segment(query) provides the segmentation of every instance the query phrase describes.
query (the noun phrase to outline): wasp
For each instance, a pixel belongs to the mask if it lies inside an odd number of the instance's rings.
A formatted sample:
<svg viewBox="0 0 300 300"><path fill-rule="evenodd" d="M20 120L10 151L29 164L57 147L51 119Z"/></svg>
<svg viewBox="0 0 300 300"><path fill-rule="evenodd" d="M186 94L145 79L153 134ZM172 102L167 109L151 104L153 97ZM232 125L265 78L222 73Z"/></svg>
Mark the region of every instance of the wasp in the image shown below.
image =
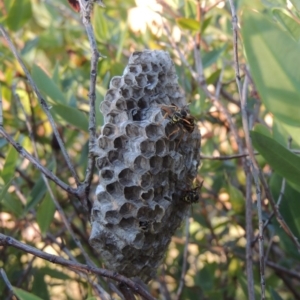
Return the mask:
<svg viewBox="0 0 300 300"><path fill-rule="evenodd" d="M200 198L199 196L199 192L203 185L203 182L205 181L202 181L199 186L196 187L192 189L183 191L182 200L183 201L189 204L197 203L198 202Z"/></svg>
<svg viewBox="0 0 300 300"><path fill-rule="evenodd" d="M153 225L154 221L139 221L139 228L144 232L148 232L149 230L152 234L153 230Z"/></svg>
<svg viewBox="0 0 300 300"><path fill-rule="evenodd" d="M189 113L185 107L181 108L180 108L175 105L170 105L172 106L161 106L161 109L165 112L164 119L166 116L171 120L169 121L171 125L180 125L184 130L190 134L194 131L195 125L195 118ZM168 136L170 136L177 132L179 130L175 130Z"/></svg>

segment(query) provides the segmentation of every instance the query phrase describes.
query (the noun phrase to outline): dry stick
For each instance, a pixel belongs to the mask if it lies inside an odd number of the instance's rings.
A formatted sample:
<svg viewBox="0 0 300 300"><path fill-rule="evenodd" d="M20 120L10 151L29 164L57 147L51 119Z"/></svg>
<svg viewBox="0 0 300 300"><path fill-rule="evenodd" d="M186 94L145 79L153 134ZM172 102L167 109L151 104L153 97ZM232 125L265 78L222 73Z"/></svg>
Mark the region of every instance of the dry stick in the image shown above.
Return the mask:
<svg viewBox="0 0 300 300"><path fill-rule="evenodd" d="M14 294L13 287L10 282L3 268L1 268L0 271L2 277L4 282L5 282L6 285L9 290L10 296L9 294L9 299L11 295Z"/></svg>
<svg viewBox="0 0 300 300"><path fill-rule="evenodd" d="M32 78L30 74L18 53L9 36L5 29L4 29L2 25L0 25L0 30L2 34L6 40L9 46L15 57L21 66L26 76L40 103L50 123L55 136L57 140L64 157L77 185L79 185L79 179L74 167L66 150L64 144L58 131L54 120L51 114L48 106L45 99L44 99Z"/></svg>
<svg viewBox="0 0 300 300"><path fill-rule="evenodd" d="M183 256L182 270L181 273L179 286L176 295L176 299L179 300L180 300L183 289L185 283L185 279L187 264L188 247L189 241L189 236L190 224L189 217L190 213L190 209L189 208L189 212L186 218L186 223L185 228L186 226L185 238L185 242Z"/></svg>
<svg viewBox="0 0 300 300"><path fill-rule="evenodd" d="M93 266L94 264L93 263L84 249L81 243L75 235L75 234L72 229L62 208L54 195L54 194L48 180L47 180L46 176L42 173L41 175L46 186L52 201L54 204L62 219L65 226L69 232L73 239L76 244L81 251L84 257L86 262L89 266ZM29 119L23 106L19 98L18 94L14 93L15 97L22 110L25 117L25 121L29 134L30 139L34 150L35 159L36 159L38 163L40 163L39 161L36 144L34 138L34 137Z"/></svg>
<svg viewBox="0 0 300 300"><path fill-rule="evenodd" d="M36 256L53 263L68 267L71 270L75 272L77 271L82 272L88 274L93 273L105 277L110 278L123 283L130 287L133 291L143 297L147 300L155 300L143 287L129 279L115 272L82 264L70 261L58 256L49 254L39 250L39 249L33 247L20 242L13 238L0 233L0 245L12 246L13 247Z"/></svg>

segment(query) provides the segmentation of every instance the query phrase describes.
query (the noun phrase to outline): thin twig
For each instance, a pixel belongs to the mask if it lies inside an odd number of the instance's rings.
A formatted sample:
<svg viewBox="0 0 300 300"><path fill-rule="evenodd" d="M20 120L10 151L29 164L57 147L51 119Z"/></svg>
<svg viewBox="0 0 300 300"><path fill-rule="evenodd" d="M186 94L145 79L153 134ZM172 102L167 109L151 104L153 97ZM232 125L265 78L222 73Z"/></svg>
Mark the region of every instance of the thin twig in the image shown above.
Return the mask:
<svg viewBox="0 0 300 300"><path fill-rule="evenodd" d="M5 29L4 29L2 25L0 25L0 30L2 34L6 40L9 46L15 57L21 66L31 86L40 102L41 105L50 123L55 136L57 140L64 157L77 185L79 185L79 179L74 167L67 152L56 125L54 120L51 114L48 106L45 99L44 99L32 78L30 74L22 60Z"/></svg>
<svg viewBox="0 0 300 300"><path fill-rule="evenodd" d="M224 156L210 156L201 154L200 157L201 159L212 160L228 160L242 158L247 157L250 155L246 153L244 154L239 154ZM300 150L292 149L290 149L291 152L295 154L300 154ZM259 155L261 154L258 152L253 152L254 156Z"/></svg>
<svg viewBox="0 0 300 300"><path fill-rule="evenodd" d="M183 256L183 260L181 273L179 286L176 294L176 298L177 300L181 299L181 295L185 284L185 279L187 264L188 249L189 239L190 224L189 217L190 209L189 212L186 218L186 223L185 228L186 226L185 237L185 242Z"/></svg>
<svg viewBox="0 0 300 300"><path fill-rule="evenodd" d="M90 76L89 99L89 152L86 173L84 181L86 200L87 205L89 205L89 197L90 187L92 180L95 167L95 160L96 134L96 110L95 106L96 98L96 90L97 70L98 62L100 57L104 57L98 50L93 28L90 21L90 16L93 5L93 0L89 0L84 3L81 1L79 1L81 10L82 20L83 25L85 28L88 37L91 50L91 63Z"/></svg>
<svg viewBox="0 0 300 300"><path fill-rule="evenodd" d="M2 275L3 280L7 287L9 291L9 297L10 299L13 294L14 294L13 287L10 282L6 274L6 273L2 267L0 270L1 277Z"/></svg>
<svg viewBox="0 0 300 300"><path fill-rule="evenodd" d="M21 156L27 159L39 170L48 178L54 182L64 190L73 195L78 196L78 191L72 188L68 185L66 184L62 181L50 171L43 166L30 154L18 143L6 132L2 126L0 126L0 134L16 149Z"/></svg>
<svg viewBox="0 0 300 300"><path fill-rule="evenodd" d="M283 178L281 186L280 194L279 195L276 206L277 206L279 210L279 207L280 205L283 197L286 185L286 180L287 179ZM263 230L265 230L267 226L268 226L275 214L274 215L274 211L273 211L265 222L263 226ZM251 244L252 248L254 246L257 241L259 237L259 235L256 235L256 236L253 240Z"/></svg>
<svg viewBox="0 0 300 300"><path fill-rule="evenodd" d="M78 272L80 276L86 279L93 288L100 298L101 299L106 300L110 300L111 298L107 292L102 288L100 284L95 283L92 279L90 279L88 275L80 272ZM47 238L51 240L51 242L59 246L60 249L65 253L66 253L71 261L77 262L77 261L68 248L63 244L58 242L54 236L48 233L47 236Z"/></svg>
<svg viewBox="0 0 300 300"><path fill-rule="evenodd" d="M259 169L256 162L252 145L250 138L249 128L247 114L247 103L248 79L246 75L242 92L241 85L241 80L239 64L238 51L238 19L236 14L235 7L232 0L229 0L230 4L232 17L233 35L234 62L235 70L236 80L239 96L241 103L241 110L243 127L245 134L246 147L250 156L251 166L251 170L253 178L255 183L256 191L257 202L257 206L259 225L259 245L260 267L261 298L263 300L265 299L265 264L263 242L264 238L263 233L262 206L261 197L260 185L258 177ZM248 290L252 289L253 290L253 286L248 286ZM254 291L249 291L249 293L253 294ZM251 277L250 281L251 283L253 279ZM248 247L252 248L248 245Z"/></svg>
<svg viewBox="0 0 300 300"><path fill-rule="evenodd" d="M85 259L86 263L90 266L94 266L94 264L89 257L89 256L84 249L81 243L74 233L68 220L61 206L57 200L50 185L48 180L44 174L42 173L41 175L46 186L51 199L60 215L65 226L72 237L77 246L81 251ZM29 134L29 135L33 148L36 161L40 164L35 139L34 141L34 136L31 125L29 121L29 119L23 106L17 93L13 93L19 105L20 106L25 117L25 121Z"/></svg>
<svg viewBox="0 0 300 300"><path fill-rule="evenodd" d="M241 108L243 128L245 133L245 138L246 144L250 158L251 164L251 170L252 174L255 184L256 189L257 205L258 216L259 234L259 245L260 267L260 271L261 293L261 299L264 300L265 298L265 266L264 249L263 240L264 242L263 223L262 209L261 192L259 178L259 169L257 164L255 158L249 131L247 113L246 108L248 84L248 79L246 75L244 83L243 90L241 101Z"/></svg>
<svg viewBox="0 0 300 300"><path fill-rule="evenodd" d="M293 243L294 243L300 253L300 244L297 237L294 235L292 231L287 224L283 218L270 191L270 190L266 181L261 170L260 169L259 176L259 177L264 188L266 195L266 196L270 203L274 213L278 222L282 228L287 234L290 238Z"/></svg>
<svg viewBox="0 0 300 300"><path fill-rule="evenodd" d="M246 172L246 213L245 211L246 217L245 215L246 221L246 269L247 279L248 295L248 299L251 300L255 300L254 286L253 271L253 263L252 244L251 242L253 237L252 214L252 181L251 174L250 170ZM248 164L249 166L249 161L247 161L247 166ZM248 166L249 169L251 168Z"/></svg>
<svg viewBox="0 0 300 300"><path fill-rule="evenodd" d="M240 99L242 98L241 78L240 73L239 63L238 50L238 19L236 14L235 7L233 1L234 0L229 0L230 4L232 17L233 35L233 39L234 57L234 62L236 78L237 88L238 86L238 91Z"/></svg>
<svg viewBox="0 0 300 300"><path fill-rule="evenodd" d="M300 281L300 273L298 272L292 271L292 270L279 265L275 263L270 261L266 261L266 265L271 268L275 270L275 271L279 271L284 273L290 277ZM241 253L235 252L233 254L238 257L244 260L245 260L245 258ZM259 262L254 260L253 262L256 264L259 264Z"/></svg>
<svg viewBox="0 0 300 300"><path fill-rule="evenodd" d="M88 274L93 273L105 277L110 278L123 283L130 287L133 291L133 292L138 294L148 300L155 300L142 286L135 282L115 272L100 268L92 267L65 259L59 256L49 254L39 250L39 249L33 247L20 242L13 238L9 236L0 233L0 245L4 245L13 247L36 256L53 263L68 267L71 271L79 271Z"/></svg>

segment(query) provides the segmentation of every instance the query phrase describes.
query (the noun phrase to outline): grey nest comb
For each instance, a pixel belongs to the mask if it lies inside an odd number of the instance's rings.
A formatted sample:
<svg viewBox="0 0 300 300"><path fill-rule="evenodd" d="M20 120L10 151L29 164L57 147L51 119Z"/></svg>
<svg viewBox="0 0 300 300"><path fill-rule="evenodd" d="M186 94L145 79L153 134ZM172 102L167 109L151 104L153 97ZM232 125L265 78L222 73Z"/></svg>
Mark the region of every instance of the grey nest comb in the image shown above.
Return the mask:
<svg viewBox="0 0 300 300"><path fill-rule="evenodd" d="M200 157L200 134L197 126L191 130L187 130L182 122L176 123L172 117L174 112L179 112L183 109L188 112L186 101L178 85L175 68L167 52L146 50L142 52L136 52L132 54L122 76L112 78L109 89L100 107L104 117L104 124L98 140L98 152L97 165L100 171L100 182L96 190L96 199L93 205L91 218L92 228L90 243L101 255L110 270L114 270L128 277L138 277L146 282L154 276L157 268L162 260L172 236L186 215L189 205L182 199L184 191L192 188L192 181L196 175Z"/></svg>

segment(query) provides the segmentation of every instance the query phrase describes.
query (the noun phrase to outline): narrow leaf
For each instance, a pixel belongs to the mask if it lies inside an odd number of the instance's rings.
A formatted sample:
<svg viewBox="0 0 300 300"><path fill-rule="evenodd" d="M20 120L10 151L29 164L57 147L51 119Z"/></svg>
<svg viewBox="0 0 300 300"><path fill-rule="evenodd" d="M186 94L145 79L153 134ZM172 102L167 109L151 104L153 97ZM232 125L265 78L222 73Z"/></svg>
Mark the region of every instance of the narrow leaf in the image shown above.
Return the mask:
<svg viewBox="0 0 300 300"><path fill-rule="evenodd" d="M297 156L284 147L273 139L262 134L254 131L252 131L251 134L252 141L254 146L271 166L276 172L288 180L295 185L299 185L300 177L300 157Z"/></svg>
<svg viewBox="0 0 300 300"><path fill-rule="evenodd" d="M43 234L45 234L47 232L50 225L53 219L55 211L55 206L49 195L47 193L47 195L43 201L40 205L37 212L37 222L39 226L42 233Z"/></svg>
<svg viewBox="0 0 300 300"><path fill-rule="evenodd" d="M30 0L15 0L10 7L8 12L8 16L6 20L6 23L9 29L13 30L11 31L16 31L23 27L26 22L30 20L32 15L31 2Z"/></svg>
<svg viewBox="0 0 300 300"><path fill-rule="evenodd" d="M61 118L58 118L68 124L70 124L84 131L88 131L88 120L85 114L81 111L76 108L73 108L73 107L60 104L54 104L51 111L52 111Z"/></svg>
<svg viewBox="0 0 300 300"><path fill-rule="evenodd" d="M295 41L299 41L300 37L300 28L299 24L282 10L280 9L274 9L273 12L273 14L275 17L283 26L291 35L295 40Z"/></svg>
<svg viewBox="0 0 300 300"><path fill-rule="evenodd" d="M246 11L243 13L242 26L242 34L248 62L249 62L252 75L262 100L268 110L274 114L276 118L284 123L294 126L300 127L300 97L299 99L300 89L299 83L300 79L300 68L295 67L295 63L299 62L300 45L285 31L280 28L280 26L267 17L259 13L251 11Z"/></svg>
<svg viewBox="0 0 300 300"><path fill-rule="evenodd" d="M185 18L177 18L176 21L180 28L195 31L200 31L201 27L201 26L200 22L193 19Z"/></svg>
<svg viewBox="0 0 300 300"><path fill-rule="evenodd" d="M14 287L13 286L13 291L16 296L21 300L44 300L39 297L35 295L21 289Z"/></svg>
<svg viewBox="0 0 300 300"><path fill-rule="evenodd" d="M66 99L64 95L55 83L39 66L35 65L34 65L32 69L32 76L36 84L41 91L52 99L52 104L57 103L65 104L67 103Z"/></svg>

